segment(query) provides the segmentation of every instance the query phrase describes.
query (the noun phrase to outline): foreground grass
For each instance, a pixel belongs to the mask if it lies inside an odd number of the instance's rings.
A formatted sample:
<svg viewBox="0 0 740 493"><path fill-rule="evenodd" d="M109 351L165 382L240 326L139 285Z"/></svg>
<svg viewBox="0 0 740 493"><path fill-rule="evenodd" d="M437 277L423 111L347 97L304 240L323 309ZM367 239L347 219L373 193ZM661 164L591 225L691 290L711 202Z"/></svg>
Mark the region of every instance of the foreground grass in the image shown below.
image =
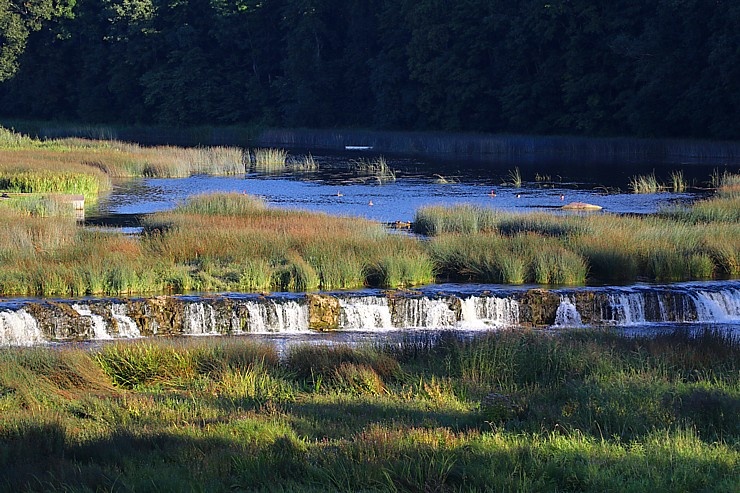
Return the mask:
<svg viewBox="0 0 740 493"><path fill-rule="evenodd" d="M629 339L606 333L573 332L552 336L527 331L491 333L466 341L449 334L413 336L393 347L295 346L281 360L273 348L244 339L148 341L109 345L97 350L33 348L0 350L0 486L11 491L565 491L738 491L740 428L739 341L710 331L691 337L678 333L656 337Z"/></svg>

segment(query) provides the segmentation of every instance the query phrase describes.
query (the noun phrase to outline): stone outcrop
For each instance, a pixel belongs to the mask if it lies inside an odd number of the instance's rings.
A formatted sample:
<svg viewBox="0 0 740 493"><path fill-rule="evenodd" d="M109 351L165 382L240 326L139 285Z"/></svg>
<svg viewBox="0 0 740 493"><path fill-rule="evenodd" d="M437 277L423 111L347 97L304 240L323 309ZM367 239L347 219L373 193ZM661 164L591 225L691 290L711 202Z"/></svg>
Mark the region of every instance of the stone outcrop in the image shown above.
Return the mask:
<svg viewBox="0 0 740 493"><path fill-rule="evenodd" d="M308 304L309 320L309 328L318 331L330 331L339 329L340 305L339 300L335 297L329 295L313 294L306 294Z"/></svg>
<svg viewBox="0 0 740 493"><path fill-rule="evenodd" d="M520 324L524 326L549 326L554 324L558 307L560 304L560 296L550 291L542 289L533 289L525 292L519 299L519 310Z"/></svg>

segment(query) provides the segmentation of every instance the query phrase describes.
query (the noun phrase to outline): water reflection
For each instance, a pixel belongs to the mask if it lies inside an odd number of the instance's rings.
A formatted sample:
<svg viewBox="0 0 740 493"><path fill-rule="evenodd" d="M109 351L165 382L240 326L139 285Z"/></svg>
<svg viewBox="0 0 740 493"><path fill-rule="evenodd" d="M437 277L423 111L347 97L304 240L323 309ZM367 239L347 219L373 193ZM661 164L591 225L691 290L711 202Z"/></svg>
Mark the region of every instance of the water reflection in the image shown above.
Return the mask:
<svg viewBox="0 0 740 493"><path fill-rule="evenodd" d="M232 177L197 176L177 179L142 179L117 182L110 194L100 201L97 210L87 211L90 217L145 214L170 209L193 194L213 192L232 192L253 194L262 197L271 206L324 212L334 215L363 217L384 222L410 221L419 207L431 205L471 204L511 211L558 211L561 206L570 202L585 202L603 207L604 212L619 213L653 213L668 205L691 201L702 195L695 193L631 194L626 189L628 178L623 169L616 177L613 170L596 178L583 175L576 179L559 168L523 171L524 182L521 188L501 185L506 179L507 170L453 165L430 164L408 159L388 159L389 165L398 170L396 182L380 184L371 177L358 177L347 171L347 157L315 156L321 167L320 173L275 176L255 174ZM448 183L439 183L442 176Z"/></svg>

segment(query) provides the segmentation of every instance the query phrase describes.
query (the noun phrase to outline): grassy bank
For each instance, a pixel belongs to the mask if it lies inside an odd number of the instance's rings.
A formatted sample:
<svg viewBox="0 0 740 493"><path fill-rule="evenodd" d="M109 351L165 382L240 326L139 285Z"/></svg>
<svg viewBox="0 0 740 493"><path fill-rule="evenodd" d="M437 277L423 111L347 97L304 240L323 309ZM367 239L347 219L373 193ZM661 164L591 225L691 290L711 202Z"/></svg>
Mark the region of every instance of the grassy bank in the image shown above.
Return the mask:
<svg viewBox="0 0 740 493"><path fill-rule="evenodd" d="M244 194L213 194L194 197L172 211L155 214L146 220L143 235L134 236L83 229L69 216L46 218L8 207L0 207L0 226L5 234L0 250L0 291L1 295L64 296L202 291L239 291L246 292L331 290L368 286L394 288L409 287L447 279L466 281L519 284L528 282L556 285L580 285L592 280L631 282L646 279L665 281L740 277L740 198L722 197L701 202L689 208L669 210L654 216L646 216L514 214L469 206L424 208L416 214L416 232L432 236L429 240L391 234L376 222L303 211L271 209L258 199Z"/></svg>
<svg viewBox="0 0 740 493"><path fill-rule="evenodd" d="M609 281L633 281L639 279L667 281L737 277L740 273L740 198L724 192L715 198L698 202L694 206L668 210L653 216L616 216L609 214L586 215L518 214L471 206L429 207L417 211L414 223L415 232L433 237L428 246L439 276L453 279L489 282L520 283L580 284L590 279Z"/></svg>
<svg viewBox="0 0 740 493"><path fill-rule="evenodd" d="M738 491L740 459L738 341L710 332L692 337L680 334L633 340L606 333L565 332L556 337L530 332L499 332L464 341L449 334L413 337L394 347L295 346L280 360L273 348L242 339L142 342L109 345L97 350L35 348L0 351L0 485L7 491L570 491Z"/></svg>
<svg viewBox="0 0 740 493"><path fill-rule="evenodd" d="M147 219L144 232L140 237L86 230L76 225L71 218L48 219L29 215L25 212L0 208L0 228L7 232L6 239L0 246L0 292L6 295L71 296L94 294L146 293L197 291L240 291L249 292L356 288L368 285L395 288L430 283L434 277L432 263L417 240L388 233L380 223L365 220L334 217L323 214L267 208L258 198L240 194L214 194L194 197L173 211L156 214Z"/></svg>

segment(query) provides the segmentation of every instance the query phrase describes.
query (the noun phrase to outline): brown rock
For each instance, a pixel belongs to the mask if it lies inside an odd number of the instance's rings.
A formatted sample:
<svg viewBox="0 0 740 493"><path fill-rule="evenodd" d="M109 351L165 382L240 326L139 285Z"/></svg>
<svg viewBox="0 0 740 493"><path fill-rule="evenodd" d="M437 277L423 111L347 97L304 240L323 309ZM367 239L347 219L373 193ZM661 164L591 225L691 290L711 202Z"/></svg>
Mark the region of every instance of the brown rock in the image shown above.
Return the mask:
<svg viewBox="0 0 740 493"><path fill-rule="evenodd" d="M340 305L338 299L330 295L314 294L307 294L309 317L309 328L318 331L330 331L338 329L339 325Z"/></svg>

